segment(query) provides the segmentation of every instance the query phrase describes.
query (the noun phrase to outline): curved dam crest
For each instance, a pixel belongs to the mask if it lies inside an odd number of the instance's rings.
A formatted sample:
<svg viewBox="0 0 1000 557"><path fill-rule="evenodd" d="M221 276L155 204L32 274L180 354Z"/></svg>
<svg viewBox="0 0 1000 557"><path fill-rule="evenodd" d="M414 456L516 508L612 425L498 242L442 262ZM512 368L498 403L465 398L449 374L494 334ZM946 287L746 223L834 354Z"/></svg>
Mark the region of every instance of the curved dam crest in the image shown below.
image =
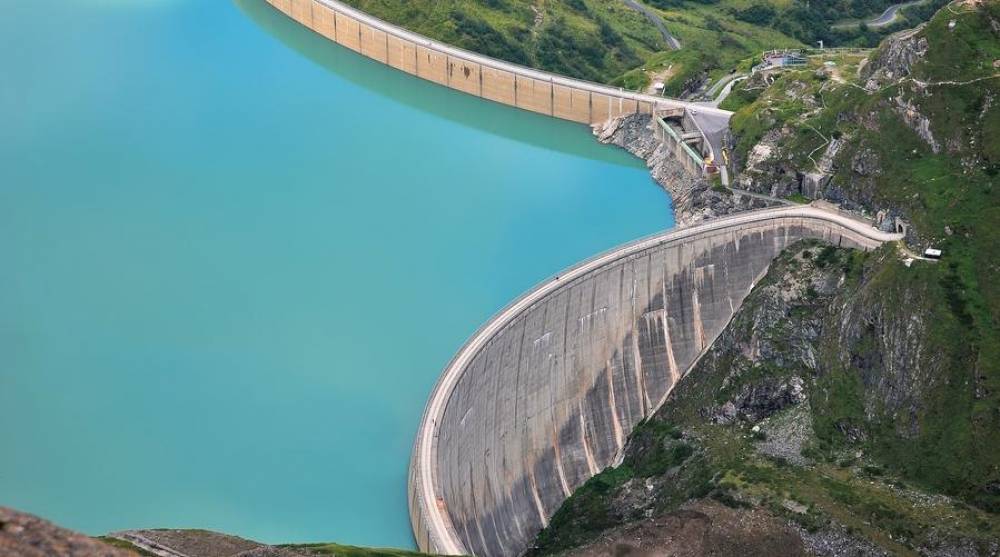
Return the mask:
<svg viewBox="0 0 1000 557"><path fill-rule="evenodd" d="M521 555L567 497L588 479L615 462L633 428L662 405L673 388L715 341L779 252L797 241L812 237L838 246L869 250L899 238L832 210L809 206L759 210L639 240L583 262L530 290L487 322L454 357L437 382L426 407L414 446L408 482L409 513L418 548L430 553L509 557ZM639 94L525 68L438 43L382 21L335 0L267 0L270 4L319 34L365 56L415 76L482 98L561 119L592 124L635 112L691 120L689 127L701 138L705 162L710 161L731 113L693 103ZM673 145L679 153L687 139L675 132ZM689 173L701 174L700 164L684 166Z"/></svg>
<svg viewBox="0 0 1000 557"><path fill-rule="evenodd" d="M791 207L751 212L643 239L589 260L536 287L493 318L472 337L445 370L428 402L415 445L409 485L411 517L419 547L431 553L515 556L523 553L561 503L590 477L614 463L633 427L664 403L668 394L724 329L751 290L781 251L800 239L815 238L840 246L867 250L900 238L835 212L813 207Z"/></svg>

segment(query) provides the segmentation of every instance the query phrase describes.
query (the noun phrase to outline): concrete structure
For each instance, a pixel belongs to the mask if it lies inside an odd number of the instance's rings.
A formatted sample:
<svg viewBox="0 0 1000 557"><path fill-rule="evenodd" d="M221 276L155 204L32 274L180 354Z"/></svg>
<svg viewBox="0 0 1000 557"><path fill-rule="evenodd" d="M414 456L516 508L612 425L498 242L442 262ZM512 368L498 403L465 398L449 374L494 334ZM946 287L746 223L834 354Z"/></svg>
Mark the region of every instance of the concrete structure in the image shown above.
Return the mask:
<svg viewBox="0 0 1000 557"><path fill-rule="evenodd" d="M413 454L409 482L409 502L413 527L420 549L433 553L514 556L521 554L567 496L596 473L614 463L634 425L654 412L720 333L781 249L802 238L818 238L836 245L868 249L899 237L831 211L807 205L752 212L639 240L582 263L537 286L496 315L473 336L448 365L434 389L423 416Z"/></svg>
<svg viewBox="0 0 1000 557"><path fill-rule="evenodd" d="M837 213L812 207L788 207L743 214L641 240L586 261L531 290L484 325L457 354L440 378L425 409L414 448L408 487L411 520L419 548L431 553L519 556L572 490L615 461L633 427L661 405L670 391L722 331L757 280L781 250L801 238L820 238L838 245L869 249L900 235L882 232ZM731 113L713 107L626 91L514 65L442 44L392 25L333 0L268 0L272 5L314 31L358 53L418 77L488 100L587 125L630 113L654 113L659 121L657 133L690 173L705 172L705 160L718 160Z"/></svg>
<svg viewBox="0 0 1000 557"><path fill-rule="evenodd" d="M586 124L602 123L612 118L631 113L651 113L656 109L688 109L690 117L706 130L719 130L727 127L731 113L714 107L635 92L570 78L501 61L438 42L378 19L335 0L267 0L271 5L315 32L351 50L410 74L484 99L554 117ZM716 137L706 137L707 149L718 150Z"/></svg>
<svg viewBox="0 0 1000 557"><path fill-rule="evenodd" d="M674 157L688 173L693 174L703 173L717 167L714 162L712 145L705 141L705 136L690 117L687 111L682 109L668 109L666 110L657 110L654 116L657 124L654 128L654 134L658 141L664 144Z"/></svg>

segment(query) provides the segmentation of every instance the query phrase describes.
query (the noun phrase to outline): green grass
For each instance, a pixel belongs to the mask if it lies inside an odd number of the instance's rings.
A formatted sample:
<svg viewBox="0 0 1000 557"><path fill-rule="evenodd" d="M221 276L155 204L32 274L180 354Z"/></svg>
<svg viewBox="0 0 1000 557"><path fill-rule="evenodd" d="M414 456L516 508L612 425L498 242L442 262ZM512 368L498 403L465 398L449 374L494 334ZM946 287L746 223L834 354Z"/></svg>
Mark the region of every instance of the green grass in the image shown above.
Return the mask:
<svg viewBox="0 0 1000 557"><path fill-rule="evenodd" d="M1000 343L1000 267L1000 132L1000 107L986 99L996 96L1000 79L964 85L934 85L915 91L909 83L870 96L848 85L830 89L823 96L826 109L801 121L802 107L784 99L782 91L801 76L788 74L752 103L741 107L732 124L740 138L738 149L746 149L770 129L791 124L797 131L783 144L783 156L803 168L806 152L817 144L811 133L800 133L807 124L828 137L839 134L850 139L838 158L833 183L856 199L865 199L873 206L899 209L927 244L943 249L946 258L938 265L918 264L908 268L894 259L884 261L865 294L893 311L885 319L907 320L917 316L928 325L917 364L935 376L913 379L928 383L920 398L915 434L899 435L897 417L879 412L867 419L859 404L863 397L856 370L848 366L824 379L831 398L817 402L816 429L827 450L841 443L836 424L867 425L870 449L891 470L922 487L956 495L985 509L1000 513L1000 493L991 486L1000 484ZM943 10L923 32L931 43L926 59L914 66L914 76L924 81L968 80L993 74L992 61L1000 57L1000 34L989 25L990 18L1000 20L1000 4L985 5L984 12L958 16ZM901 120L894 103L897 96L909 100L931 123L930 130L941 149L938 153ZM864 148L875 154L882 170L877 176L860 177L851 171L851 159ZM857 358L873 357L884 348L874 344L877 334L874 330L855 347ZM831 354L842 352L844 346L830 346ZM955 29L946 27L954 19Z"/></svg>
<svg viewBox="0 0 1000 557"><path fill-rule="evenodd" d="M806 142L817 144L823 141L812 129L798 125L798 119L810 109L803 100L792 95L792 89L814 84L815 77L809 70L787 72L779 75L774 83L767 90L765 94L752 93L754 100L740 107L731 120L730 128L737 139L734 151L739 160L745 160L749 152L764 136L768 131L782 128L787 125L795 124L798 133L784 148L793 153L806 153L810 151L794 148Z"/></svg>
<svg viewBox="0 0 1000 557"><path fill-rule="evenodd" d="M892 554L916 555L915 548L950 535L960 536L982 552L1000 535L1000 516L966 504L931 498L904 485L913 474L894 465L880 448L888 432L872 430L866 416L866 389L860 377L847 366L818 374L789 365L748 365L737 343L731 350L711 350L675 390L671 399L656 416L641 423L630 436L622 467L604 471L569 498L540 537L535 555L572 554L572 549L597 538L609 528L647 516L641 508L637 516L621 515L630 508L617 503L626 483L638 479L630 494L648 478L658 480L651 511L654 515L669 512L691 499L710 498L736 509L762 507L813 532L834 522ZM764 336L789 363L792 346L779 343L785 323L779 320L772 330L760 328L751 309L762 302L760 288L772 286L783 276L801 277L811 264L841 282L843 300L872 295L904 315L915 308L902 297L909 291L910 299L925 300L918 290L924 279L899 264L893 245L872 253L841 249L811 241L802 243L780 257L746 302L727 332L737 339ZM763 379L785 377L794 373L810 382L807 408L794 407L796 420L811 417L816 435L809 456L817 462L802 468L758 453L753 445L762 439L743 426L710 424L703 412L730 399L746 385L760 384ZM908 456L908 462L956 460L956 469L946 472L953 477L965 477L976 464L967 464L946 445L936 455ZM808 294L801 302L806 310L792 319L811 319L823 308L838 306L828 297ZM851 427L875 436L858 446L850 444L842 433ZM859 357L877 347L860 342ZM920 271L930 273L942 266L925 265ZM793 501L803 510L790 510L786 502ZM897 273L905 273L910 282L901 283ZM821 343L819 358L830 358Z"/></svg>
<svg viewBox="0 0 1000 557"><path fill-rule="evenodd" d="M837 0L810 9L789 0L646 0L646 4L654 8L683 47L678 51L671 51L655 26L643 16L620 1L568 0L346 0L350 4L383 19L444 42L504 60L583 79L608 83L635 91L648 87L653 73L672 67L673 75L666 80L666 95L678 95L705 78L714 80L734 70L749 71L747 60L767 49L804 47L822 38L827 45L855 43L873 44L881 35L871 30L858 39L857 32L833 32L828 24L846 13L864 15L881 9L890 0Z"/></svg>
<svg viewBox="0 0 1000 557"><path fill-rule="evenodd" d="M549 526L540 533L535 542L536 550L529 552L529 555L541 555L557 553L578 546L591 540L600 532L621 523L621 518L614 515L610 507L610 497L616 489L634 477L634 473L628 466L620 466L616 468L609 468L590 479L567 499L550 519Z"/></svg>
<svg viewBox="0 0 1000 557"><path fill-rule="evenodd" d="M619 2L599 2L592 0L548 0L541 4L526 0L406 0L347 0L351 4L376 16L438 40L504 60L589 80L608 82L640 66L645 57L666 47L658 32L642 15L630 10ZM540 16L536 25L536 13L531 7L536 7Z"/></svg>

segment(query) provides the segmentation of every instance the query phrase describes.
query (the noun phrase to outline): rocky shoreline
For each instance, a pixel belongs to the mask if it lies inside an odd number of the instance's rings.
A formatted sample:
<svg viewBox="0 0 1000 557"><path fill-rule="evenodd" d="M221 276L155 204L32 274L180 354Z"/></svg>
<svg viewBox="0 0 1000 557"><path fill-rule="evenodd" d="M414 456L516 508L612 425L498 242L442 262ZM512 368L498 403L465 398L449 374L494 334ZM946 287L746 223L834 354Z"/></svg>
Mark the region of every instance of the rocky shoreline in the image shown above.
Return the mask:
<svg viewBox="0 0 1000 557"><path fill-rule="evenodd" d="M645 162L650 170L652 178L671 196L675 213L676 226L681 227L693 225L711 219L744 211L769 207L777 204L719 186L714 186L705 178L691 176L654 135L652 116L647 114L629 114L593 126L594 134L601 143L619 146Z"/></svg>

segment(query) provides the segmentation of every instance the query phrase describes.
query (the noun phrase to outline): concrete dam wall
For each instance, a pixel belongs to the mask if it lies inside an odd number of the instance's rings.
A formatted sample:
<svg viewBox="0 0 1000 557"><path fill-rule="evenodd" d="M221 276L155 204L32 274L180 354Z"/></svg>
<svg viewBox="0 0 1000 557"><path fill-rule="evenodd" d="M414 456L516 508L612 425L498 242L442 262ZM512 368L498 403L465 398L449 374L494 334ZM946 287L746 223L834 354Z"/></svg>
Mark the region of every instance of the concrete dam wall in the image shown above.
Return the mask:
<svg viewBox="0 0 1000 557"><path fill-rule="evenodd" d="M538 286L495 316L472 337L443 372L428 402L415 444L409 480L411 522L420 548L431 553L513 556L520 555L572 490L615 461L633 427L656 409L730 321L744 299L780 251L799 239L816 238L841 246L868 249L898 238L832 211L811 207L788 207L747 213L641 240L588 260Z"/></svg>
<svg viewBox="0 0 1000 557"><path fill-rule="evenodd" d="M706 106L650 95L641 94L599 84L569 78L501 61L438 42L375 18L336 0L266 0L273 6L298 22L334 42L384 64L429 81L488 100L558 118L587 124L603 122L623 114L650 113L657 108L696 107L700 113L728 118L729 112Z"/></svg>

